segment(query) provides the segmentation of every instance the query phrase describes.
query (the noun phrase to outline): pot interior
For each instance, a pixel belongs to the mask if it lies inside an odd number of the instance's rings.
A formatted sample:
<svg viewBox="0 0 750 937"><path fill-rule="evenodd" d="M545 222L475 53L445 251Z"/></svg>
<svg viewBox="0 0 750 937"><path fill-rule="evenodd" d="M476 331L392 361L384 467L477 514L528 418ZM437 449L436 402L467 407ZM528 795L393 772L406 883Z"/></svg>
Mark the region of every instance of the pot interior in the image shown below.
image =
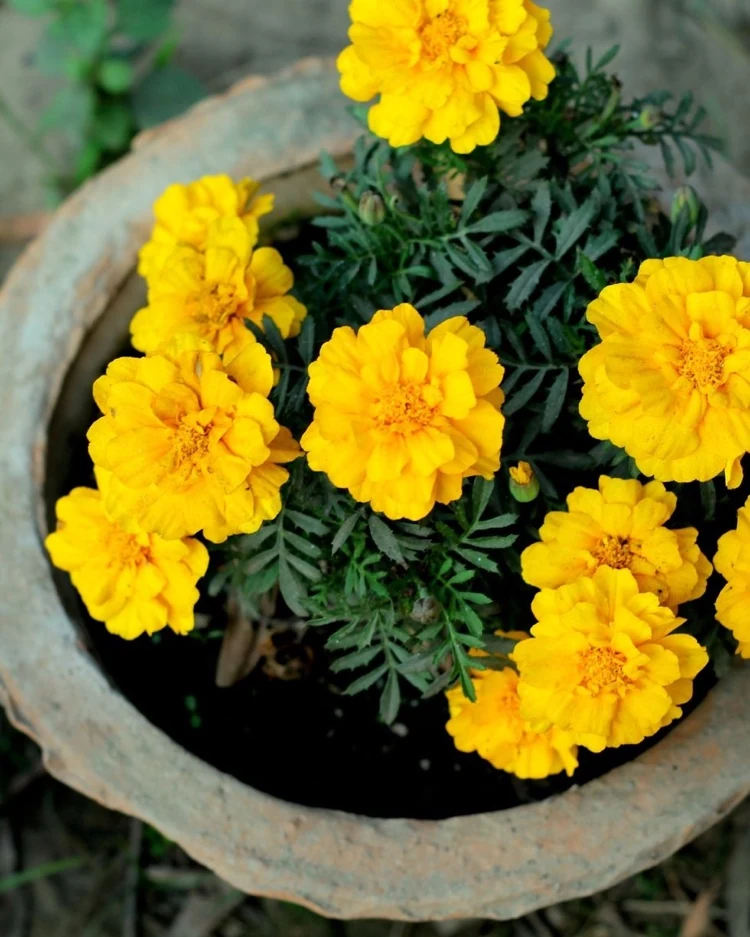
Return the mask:
<svg viewBox="0 0 750 937"><path fill-rule="evenodd" d="M229 689L218 688L214 680L220 641L217 636L227 619L223 602L204 597L198 607L204 627L184 638L167 631L129 643L113 636L88 616L66 574L53 571L59 594L76 629L117 692L124 694L142 715L195 755L253 787L290 802L372 816L434 819L506 809L545 798L603 775L659 741L664 732L643 744L594 755L582 750L580 767L572 780L563 775L539 782L523 782L494 769L477 755L458 753L446 732L447 706L442 695L428 700L407 699L394 727L377 722L378 689L352 697L341 695L350 677L341 680L329 672L324 633L309 630L302 649L281 645L273 667L259 668ZM62 385L48 428L45 467L44 500L47 528L54 524L54 502L75 486L95 484L84 435L98 413L91 397L91 385L113 358L134 353L128 343L128 322L146 300L143 281L132 272L83 341ZM267 183L277 195L277 216L286 219L274 229L286 242L278 245L297 276L304 275L295 265L295 241L286 239L296 230L311 236L303 220L312 213L310 193L322 186L314 166ZM705 694L716 678L711 671L700 675L688 713Z"/></svg>

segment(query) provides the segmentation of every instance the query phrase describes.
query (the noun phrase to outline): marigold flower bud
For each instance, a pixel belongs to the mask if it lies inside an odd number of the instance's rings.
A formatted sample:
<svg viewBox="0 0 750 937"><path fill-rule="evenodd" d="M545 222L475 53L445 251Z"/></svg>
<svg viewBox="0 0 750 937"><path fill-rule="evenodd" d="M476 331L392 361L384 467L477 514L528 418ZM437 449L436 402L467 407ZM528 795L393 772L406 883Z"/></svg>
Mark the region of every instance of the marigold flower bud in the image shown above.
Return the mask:
<svg viewBox="0 0 750 937"><path fill-rule="evenodd" d="M385 220L386 214L386 209L385 204L381 196L376 191L368 190L361 197L358 210L359 216L363 223L369 226L376 226L380 224Z"/></svg>
<svg viewBox="0 0 750 937"><path fill-rule="evenodd" d="M701 202L696 192L691 185L682 185L676 190L671 207L671 220L673 224L677 223L684 208L687 210L691 228L697 224L701 208Z"/></svg>
<svg viewBox="0 0 750 937"><path fill-rule="evenodd" d="M539 493L540 487L539 482L531 466L528 462L520 461L517 466L509 468L510 474L509 489L513 498L519 502L523 503L527 503L536 499Z"/></svg>

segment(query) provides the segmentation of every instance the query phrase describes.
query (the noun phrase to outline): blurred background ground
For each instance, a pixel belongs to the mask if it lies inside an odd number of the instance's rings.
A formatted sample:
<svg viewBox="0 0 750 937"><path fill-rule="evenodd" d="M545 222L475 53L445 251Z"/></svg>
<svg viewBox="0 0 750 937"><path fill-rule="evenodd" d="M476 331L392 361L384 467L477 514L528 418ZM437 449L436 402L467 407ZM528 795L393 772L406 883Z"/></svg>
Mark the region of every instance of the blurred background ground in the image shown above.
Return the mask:
<svg viewBox="0 0 750 937"><path fill-rule="evenodd" d="M66 789L45 775L35 747L0 718L0 937L379 937L479 937L484 934L511 937L720 937L750 937L750 803L662 866L592 899L561 905L511 923L467 922L409 925L380 922L331 922L280 902L248 900L198 866L156 832L110 812ZM152 13L163 20L144 56L146 78L158 71L157 80L146 86L144 77L136 111L122 69L107 67L106 122L98 130L120 147L136 125L118 125L124 101L131 123L137 110L147 123L204 93L220 91L247 74L273 72L306 55L334 55L346 41L346 0L116 0L134 16ZM589 45L599 54L617 42L623 47L616 65L627 95L665 87L677 93L692 90L708 112L713 131L725 140L727 157L742 171L750 174L750 135L747 130L746 103L750 77L750 0L548 0L559 39L569 36L579 57ZM50 10L64 5L85 7L105 0L0 0L0 279L71 180L60 186L59 177L69 174L72 148L68 115L48 117L62 80L50 65ZM82 178L93 165L90 151L84 151L77 169ZM132 32L150 35L141 22Z"/></svg>

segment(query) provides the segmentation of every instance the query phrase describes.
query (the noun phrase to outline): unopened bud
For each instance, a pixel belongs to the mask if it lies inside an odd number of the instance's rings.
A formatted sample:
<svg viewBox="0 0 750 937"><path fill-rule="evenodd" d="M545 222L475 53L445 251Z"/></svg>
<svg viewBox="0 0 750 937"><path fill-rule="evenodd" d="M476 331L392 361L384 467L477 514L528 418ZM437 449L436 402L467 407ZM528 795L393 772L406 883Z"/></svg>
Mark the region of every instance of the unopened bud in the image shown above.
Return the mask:
<svg viewBox="0 0 750 937"><path fill-rule="evenodd" d="M376 191L368 190L361 197L358 210L359 216L363 223L369 226L376 226L383 222L386 216L386 209L385 204L381 196Z"/></svg>
<svg viewBox="0 0 750 937"><path fill-rule="evenodd" d="M531 466L528 462L522 461L516 466L510 468L510 476L509 489L513 498L519 502L523 503L527 503L535 500L539 493L540 489L539 482Z"/></svg>
<svg viewBox="0 0 750 937"><path fill-rule="evenodd" d="M701 207L701 202L695 190L690 185L682 185L676 190L671 207L671 220L673 224L676 224L685 209L687 212L691 227L693 227L698 223Z"/></svg>
<svg viewBox="0 0 750 937"><path fill-rule="evenodd" d="M442 607L439 601L435 597L428 595L420 598L416 600L411 612L411 619L421 624L426 625L437 621L442 611Z"/></svg>
<svg viewBox="0 0 750 937"><path fill-rule="evenodd" d="M661 110L654 105L646 105L640 112L637 118L637 126L642 129L647 130L654 129L661 121L663 116Z"/></svg>

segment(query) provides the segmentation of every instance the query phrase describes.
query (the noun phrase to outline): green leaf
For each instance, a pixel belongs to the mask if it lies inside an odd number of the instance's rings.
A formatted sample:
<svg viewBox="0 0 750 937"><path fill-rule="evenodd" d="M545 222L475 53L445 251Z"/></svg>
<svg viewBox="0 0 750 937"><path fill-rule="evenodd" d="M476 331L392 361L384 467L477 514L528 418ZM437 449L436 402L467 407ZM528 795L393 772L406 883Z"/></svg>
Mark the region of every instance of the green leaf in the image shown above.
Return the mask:
<svg viewBox="0 0 750 937"><path fill-rule="evenodd" d="M701 504L704 516L706 520L713 520L715 516L716 502L717 499L715 485L713 481L700 484Z"/></svg>
<svg viewBox="0 0 750 937"><path fill-rule="evenodd" d="M470 546L485 550L492 549L505 549L512 545L517 539L517 535L512 534L502 537L494 537L472 538L469 542Z"/></svg>
<svg viewBox="0 0 750 937"><path fill-rule="evenodd" d="M534 218L534 241L538 244L540 244L550 218L552 205L550 188L548 182L542 182L537 188L533 199L531 205Z"/></svg>
<svg viewBox="0 0 750 937"><path fill-rule="evenodd" d="M476 531L482 530L501 529L511 526L518 520L518 514L506 513L508 514L499 515L495 517L484 520L474 526Z"/></svg>
<svg viewBox="0 0 750 937"><path fill-rule="evenodd" d="M477 299L465 299L435 310L424 319L429 330L451 317L466 315L478 307L481 302Z"/></svg>
<svg viewBox="0 0 750 937"><path fill-rule="evenodd" d="M92 60L100 53L107 38L109 23L109 9L106 0L89 0L85 2L63 7L59 14L59 27L66 43L82 58Z"/></svg>
<svg viewBox="0 0 750 937"><path fill-rule="evenodd" d="M325 536L328 532L328 527L323 523L315 518L295 510L287 509L284 514L285 518L291 521L294 525L307 532L319 536Z"/></svg>
<svg viewBox="0 0 750 937"><path fill-rule="evenodd" d="M98 68L97 81L104 90L112 94L122 94L130 88L134 79L134 71L132 66L127 60L120 58L110 58L103 61Z"/></svg>
<svg viewBox="0 0 750 937"><path fill-rule="evenodd" d="M312 360L314 352L315 338L315 321L312 315L308 314L303 321L298 340L298 347L300 355L305 364L309 364Z"/></svg>
<svg viewBox="0 0 750 937"><path fill-rule="evenodd" d="M569 379L569 370L565 368L560 372L550 388L545 405L542 422L542 432L549 432L559 417L566 398Z"/></svg>
<svg viewBox="0 0 750 937"><path fill-rule="evenodd" d="M322 577L320 569L291 552L287 552L285 557L289 564L303 576L307 579L313 582L318 582Z"/></svg>
<svg viewBox="0 0 750 937"><path fill-rule="evenodd" d="M381 647L377 644L376 646L366 647L341 657L334 660L330 667L331 671L338 672L349 669L355 669L368 664L381 653Z"/></svg>
<svg viewBox="0 0 750 937"><path fill-rule="evenodd" d="M306 538L298 535L285 528L283 535L285 542L299 552L314 559L319 558L322 554L321 548Z"/></svg>
<svg viewBox="0 0 750 937"><path fill-rule="evenodd" d="M354 695L367 689L374 685L388 670L388 664L384 663L372 671L364 675L353 682L343 691L345 695Z"/></svg>
<svg viewBox="0 0 750 937"><path fill-rule="evenodd" d="M684 141L681 137L675 137L674 141L681 155L683 162L685 175L689 177L694 173L697 165L695 153L691 146Z"/></svg>
<svg viewBox="0 0 750 937"><path fill-rule="evenodd" d="M51 11L55 6L56 0L10 0L10 6L18 12L31 17L40 16Z"/></svg>
<svg viewBox="0 0 750 937"><path fill-rule="evenodd" d="M518 391L513 394L503 407L503 412L506 417L511 415L522 408L532 399L543 383L547 375L548 371L540 370Z"/></svg>
<svg viewBox="0 0 750 937"><path fill-rule="evenodd" d="M343 546L353 531L358 521L362 514L362 508L353 513L344 521L339 529L336 533L333 539L331 549L333 555Z"/></svg>
<svg viewBox="0 0 750 937"><path fill-rule="evenodd" d="M489 558L486 554L478 550L462 547L455 547L454 552L467 562L483 570L490 572L497 572L498 568L496 563Z"/></svg>
<svg viewBox="0 0 750 937"><path fill-rule="evenodd" d="M391 670L388 675L380 700L379 711L380 717L386 725L391 725L397 716L401 701L400 689L398 679L395 672Z"/></svg>
<svg viewBox="0 0 750 937"><path fill-rule="evenodd" d="M552 312L560 300L568 285L566 281L563 280L545 289L534 306L534 316L539 323L543 322L546 317Z"/></svg>
<svg viewBox="0 0 750 937"><path fill-rule="evenodd" d="M172 64L150 73L134 88L132 100L136 122L141 129L152 127L176 116L202 99L205 95L205 88L198 79Z"/></svg>
<svg viewBox="0 0 750 937"><path fill-rule="evenodd" d="M527 301L539 283L543 274L550 264L550 260L540 260L523 270L519 276L513 282L506 298L506 304L509 310L516 310Z"/></svg>
<svg viewBox="0 0 750 937"><path fill-rule="evenodd" d="M548 335L542 324L538 322L532 310L526 314L525 319L535 346L548 361L552 361L553 355Z"/></svg>
<svg viewBox="0 0 750 937"><path fill-rule="evenodd" d="M494 479L487 480L481 477L477 477L472 486L472 518L475 523L479 521L487 507L494 491Z"/></svg>
<svg viewBox="0 0 750 937"><path fill-rule="evenodd" d="M614 230L605 231L598 235L587 240L582 251L591 262L596 262L601 257L618 244L621 236L621 232Z"/></svg>
<svg viewBox="0 0 750 937"><path fill-rule="evenodd" d="M92 132L97 144L109 152L119 153L126 150L131 138L133 128L131 111L123 102L111 101L101 101L95 113Z"/></svg>
<svg viewBox="0 0 750 937"><path fill-rule="evenodd" d="M368 522L371 535L375 544L382 553L395 562L403 564L404 558L395 536L389 527L375 514L371 514Z"/></svg>
<svg viewBox="0 0 750 937"><path fill-rule="evenodd" d="M495 254L492 260L493 271L495 275L499 275L516 264L529 250L529 245L523 244L500 252Z"/></svg>
<svg viewBox="0 0 750 937"><path fill-rule="evenodd" d="M464 229L464 233L471 234L497 234L506 232L519 227L528 219L528 212L521 210L506 210L491 213Z"/></svg>
<svg viewBox="0 0 750 937"><path fill-rule="evenodd" d="M175 0L117 0L116 6L117 12L117 28L131 38L137 41L148 42L155 40L166 32L170 28L172 8Z"/></svg>
<svg viewBox="0 0 750 937"><path fill-rule="evenodd" d="M459 223L459 229L463 227L477 208L487 188L488 182L487 178L483 177L473 183L466 194L462 205Z"/></svg>
<svg viewBox="0 0 750 937"><path fill-rule="evenodd" d="M307 617L308 613L305 607L306 594L304 588L293 572L285 556L279 555L279 587L282 598L293 613L301 617Z"/></svg>
<svg viewBox="0 0 750 937"><path fill-rule="evenodd" d="M560 260L580 239L587 231L598 209L596 199L589 199L564 219L560 226L556 236L556 259Z"/></svg>
<svg viewBox="0 0 750 937"><path fill-rule="evenodd" d="M598 267L587 257L585 253L579 253L578 261L581 273L588 284L597 295L607 286L607 279Z"/></svg>

